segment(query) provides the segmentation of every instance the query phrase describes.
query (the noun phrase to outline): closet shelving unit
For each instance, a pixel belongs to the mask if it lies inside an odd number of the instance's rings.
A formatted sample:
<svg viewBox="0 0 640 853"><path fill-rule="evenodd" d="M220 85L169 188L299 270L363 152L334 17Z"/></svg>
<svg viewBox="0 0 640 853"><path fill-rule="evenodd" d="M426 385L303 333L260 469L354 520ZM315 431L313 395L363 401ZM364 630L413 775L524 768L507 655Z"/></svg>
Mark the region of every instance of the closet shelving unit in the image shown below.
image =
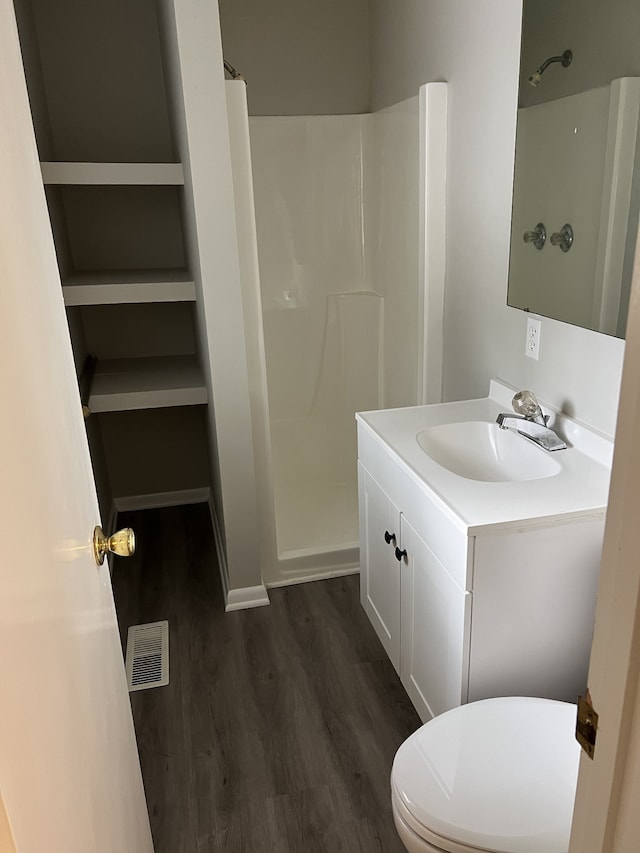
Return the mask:
<svg viewBox="0 0 640 853"><path fill-rule="evenodd" d="M71 274L67 275L62 285L65 304L69 307L78 306L167 302L195 302L195 286L192 276L186 271L161 269L137 270L99 271Z"/></svg>
<svg viewBox="0 0 640 853"><path fill-rule="evenodd" d="M206 390L196 356L188 355L101 359L97 363L86 403L88 412L95 413L202 404L207 402ZM186 269L139 269L129 270L96 271L66 274L61 281L65 303L69 307L195 301L195 283ZM107 163L41 162L44 186L180 186L185 183L181 163Z"/></svg>
<svg viewBox="0 0 640 853"><path fill-rule="evenodd" d="M198 357L195 331L196 293L193 275L188 267L183 216L184 170L175 152L160 29L155 0L74 3L70 0L14 0L41 163L79 381L88 358L92 361L89 386L82 382L87 428L103 515L109 514L113 498L183 490L208 485L207 443L204 410L208 396ZM166 439L167 447L159 449L159 437ZM185 411L200 406L202 415ZM171 469L163 481L163 466ZM162 410L173 410L162 420Z"/></svg>
<svg viewBox="0 0 640 853"><path fill-rule="evenodd" d="M110 359L98 362L93 378L87 404L90 413L139 410L143 409L204 404L208 400L197 359L193 356L156 357L128 359Z"/></svg>

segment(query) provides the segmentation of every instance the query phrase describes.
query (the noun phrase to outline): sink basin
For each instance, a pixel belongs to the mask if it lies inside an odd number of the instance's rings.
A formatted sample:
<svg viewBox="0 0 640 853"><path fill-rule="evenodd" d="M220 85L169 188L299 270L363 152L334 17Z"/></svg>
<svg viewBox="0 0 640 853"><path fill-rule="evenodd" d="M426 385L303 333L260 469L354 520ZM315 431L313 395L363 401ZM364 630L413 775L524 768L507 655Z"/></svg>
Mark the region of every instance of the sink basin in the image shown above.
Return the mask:
<svg viewBox="0 0 640 853"><path fill-rule="evenodd" d="M418 445L431 459L454 474L471 480L490 482L512 482L541 479L553 476L560 472L561 466L549 453L513 431L499 428L497 424L484 421L465 421L435 426L421 431L417 436Z"/></svg>

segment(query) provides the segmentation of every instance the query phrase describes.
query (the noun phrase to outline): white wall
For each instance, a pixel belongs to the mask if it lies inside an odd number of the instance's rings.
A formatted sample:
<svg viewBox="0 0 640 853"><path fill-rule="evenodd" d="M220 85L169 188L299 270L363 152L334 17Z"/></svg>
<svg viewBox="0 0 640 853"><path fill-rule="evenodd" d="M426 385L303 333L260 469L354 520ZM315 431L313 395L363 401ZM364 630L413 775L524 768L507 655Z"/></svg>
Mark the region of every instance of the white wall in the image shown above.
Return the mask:
<svg viewBox="0 0 640 853"><path fill-rule="evenodd" d="M250 115L306 115L364 113L369 109L369 0L278 0L272 3L261 0L219 0L224 56L248 81L248 102Z"/></svg>
<svg viewBox="0 0 640 853"><path fill-rule="evenodd" d="M191 258L197 293L197 326L200 355L207 381L213 498L226 558L230 591L261 586L257 505L247 361L243 324L243 312L225 88L222 72L221 42L216 3L169 0L159 5L165 38L166 62L172 72L169 96L174 103L176 140L185 170L184 214L186 225L185 239Z"/></svg>
<svg viewBox="0 0 640 853"><path fill-rule="evenodd" d="M447 264L445 306L444 399L468 398L487 395L489 379L494 376L520 387L531 387L541 398L610 434L614 428L623 351L622 341L547 319L542 322L541 355L537 363L524 355L526 314L506 306L521 20L521 3L509 0L371 0L371 109L378 109L415 94L420 83L442 80L449 81L447 224Z"/></svg>
<svg viewBox="0 0 640 853"><path fill-rule="evenodd" d="M365 125L364 144L364 238L366 287L384 298L384 331L383 390L382 405L387 408L415 405L418 401L419 336L421 332L419 289L419 165L420 121L418 93L413 97L371 115Z"/></svg>

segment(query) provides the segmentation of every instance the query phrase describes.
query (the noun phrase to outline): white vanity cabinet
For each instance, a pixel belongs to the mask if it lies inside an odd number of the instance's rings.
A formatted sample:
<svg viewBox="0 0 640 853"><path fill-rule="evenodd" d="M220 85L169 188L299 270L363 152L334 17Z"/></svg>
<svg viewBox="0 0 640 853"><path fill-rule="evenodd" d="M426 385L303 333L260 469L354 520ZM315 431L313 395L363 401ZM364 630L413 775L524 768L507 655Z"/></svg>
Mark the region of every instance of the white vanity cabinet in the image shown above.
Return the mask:
<svg viewBox="0 0 640 853"><path fill-rule="evenodd" d="M396 547L400 547L401 540L400 525L400 512L374 478L359 464L358 469L360 512L360 548L361 562L367 566L367 572L361 575L361 601L389 658L398 672L400 671L400 563L395 556Z"/></svg>
<svg viewBox="0 0 640 853"><path fill-rule="evenodd" d="M469 595L453 579L414 528L368 471L359 463L361 570L361 601L386 651L414 704L425 720L466 700L466 689L464 640L469 614ZM424 655L422 649L432 649L438 653Z"/></svg>
<svg viewBox="0 0 640 853"><path fill-rule="evenodd" d="M467 694L468 653L471 610L471 593L460 587L403 514L401 522L403 550L407 553L401 557L401 636L400 677L405 688L422 719L426 720L466 701Z"/></svg>
<svg viewBox="0 0 640 853"><path fill-rule="evenodd" d="M426 720L462 703L502 695L529 695L575 702L586 686L604 522L604 507L585 511L474 525L448 505L444 491L435 490L359 416L358 430L361 555L361 602L422 720ZM470 481L469 489L483 492ZM487 483L489 490L501 484Z"/></svg>

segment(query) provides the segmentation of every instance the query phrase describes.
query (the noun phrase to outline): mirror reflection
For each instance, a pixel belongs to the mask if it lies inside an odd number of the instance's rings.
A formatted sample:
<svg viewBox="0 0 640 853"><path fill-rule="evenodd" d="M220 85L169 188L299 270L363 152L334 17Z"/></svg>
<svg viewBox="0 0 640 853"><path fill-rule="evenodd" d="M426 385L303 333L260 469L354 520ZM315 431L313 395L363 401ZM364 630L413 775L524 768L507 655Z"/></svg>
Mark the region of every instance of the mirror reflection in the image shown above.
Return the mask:
<svg viewBox="0 0 640 853"><path fill-rule="evenodd" d="M508 305L622 338L624 334L640 205L639 113L640 109L640 2L631 0L524 0L508 300Z"/></svg>

